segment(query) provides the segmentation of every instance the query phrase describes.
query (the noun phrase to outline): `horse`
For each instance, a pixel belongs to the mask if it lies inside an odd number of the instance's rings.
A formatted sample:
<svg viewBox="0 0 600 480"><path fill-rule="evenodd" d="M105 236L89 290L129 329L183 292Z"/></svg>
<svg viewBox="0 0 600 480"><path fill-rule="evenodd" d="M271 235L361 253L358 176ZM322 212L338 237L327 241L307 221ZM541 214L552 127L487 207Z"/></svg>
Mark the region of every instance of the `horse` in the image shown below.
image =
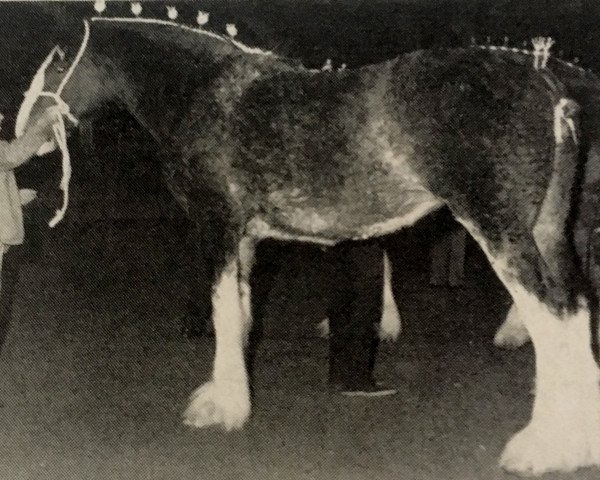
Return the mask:
<svg viewBox="0 0 600 480"><path fill-rule="evenodd" d="M518 474L533 475L600 464L600 373L590 342L590 312L585 287L579 282L576 255L568 232L581 166L578 106L558 77L547 66L547 55L537 48L533 54L518 50L465 48L415 51L384 62L355 69L315 71L277 55L246 48L227 37L162 21L92 18L80 49L71 66L55 56L45 61L35 84L50 95L31 88L19 113L23 124L34 121L43 109L59 101L77 118L90 114L104 101L119 101L154 137L160 147L166 183L188 216L202 228L202 241L216 261L212 299L216 347L212 378L193 392L183 422L194 427L221 426L228 430L242 428L252 411L244 349L251 322L249 278L256 244L266 238L308 242L328 246L347 240L371 238L394 232L445 206L479 244L514 301L536 349L536 391L530 422L509 440L500 459L500 466Z"/></svg>

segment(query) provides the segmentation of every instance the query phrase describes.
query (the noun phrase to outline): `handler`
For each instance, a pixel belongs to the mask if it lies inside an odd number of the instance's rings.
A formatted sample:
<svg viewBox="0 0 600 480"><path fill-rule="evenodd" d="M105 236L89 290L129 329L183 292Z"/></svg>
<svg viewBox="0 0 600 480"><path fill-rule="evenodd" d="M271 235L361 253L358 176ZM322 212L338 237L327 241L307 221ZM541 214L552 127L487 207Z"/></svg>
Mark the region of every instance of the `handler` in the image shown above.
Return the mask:
<svg viewBox="0 0 600 480"><path fill-rule="evenodd" d="M374 371L379 340L377 331L382 313L382 293L384 286L384 250L376 239L366 241L350 241L342 243L329 249L330 258L335 268L332 297L328 315L330 328L329 371L329 383L332 390L348 396L376 397L396 394L396 389L385 386L375 380Z"/></svg>
<svg viewBox="0 0 600 480"><path fill-rule="evenodd" d="M17 186L13 170L30 160L45 142L52 138L52 127L59 119L61 113L58 107L54 106L47 109L38 119L22 136L11 141L0 141L0 247L22 244L24 237L24 232L21 206L32 198L22 198Z"/></svg>

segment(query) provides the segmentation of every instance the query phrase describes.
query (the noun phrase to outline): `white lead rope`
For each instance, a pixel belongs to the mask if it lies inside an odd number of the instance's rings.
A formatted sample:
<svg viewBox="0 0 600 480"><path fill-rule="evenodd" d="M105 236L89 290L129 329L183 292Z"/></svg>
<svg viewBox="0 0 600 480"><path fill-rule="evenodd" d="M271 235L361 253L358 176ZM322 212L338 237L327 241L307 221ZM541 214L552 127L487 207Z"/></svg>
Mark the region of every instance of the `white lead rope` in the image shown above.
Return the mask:
<svg viewBox="0 0 600 480"><path fill-rule="evenodd" d="M49 222L49 227L53 228L65 217L69 202L69 186L72 173L72 169L67 141L66 129L64 119L66 117L77 126L78 120L70 113L68 105L61 99L58 93L44 92L40 92L39 96L44 96L53 98L59 108L61 114L53 126L53 131L56 143L62 154L62 176L60 184L60 188L63 193L63 200L62 207L56 211L54 216Z"/></svg>
<svg viewBox="0 0 600 480"><path fill-rule="evenodd" d="M70 181L72 174L72 167L68 148L66 131L64 119L65 115L73 124L77 125L78 121L70 112L67 104L60 96L64 88L71 77L76 67L79 63L86 49L89 40L90 32L89 22L85 19L84 24L85 31L84 37L77 54L69 69L59 85L55 93L45 92L41 92L39 96L47 96L53 98L57 104L62 114L57 123L53 125L53 130L56 142L62 153L62 176L60 184L60 188L63 193L63 203L61 208L56 211L54 216L49 223L49 228L54 228L64 217L68 208L69 202L69 191Z"/></svg>
<svg viewBox="0 0 600 480"><path fill-rule="evenodd" d="M72 170L68 148L64 116L77 126L78 121L70 112L69 106L61 97L63 90L80 62L87 47L90 35L90 26L87 19L84 23L85 32L83 40L77 53L67 72L61 80L55 92L44 91L46 70L57 53L61 58L65 55L60 48L55 47L46 58L36 73L29 89L25 94L25 98L20 107L15 127L15 134L18 138L23 134L30 117L33 108L39 97L48 97L54 100L61 114L53 126L53 131L56 145L62 152L62 176L59 188L63 191L63 204L48 224L52 229L64 218L69 202L69 186ZM50 141L41 146L37 154L42 155L55 149Z"/></svg>
<svg viewBox="0 0 600 480"><path fill-rule="evenodd" d="M63 193L63 203L61 208L56 211L54 216L49 223L49 228L53 228L65 217L69 202L69 188L72 172L72 168L70 158L70 154L68 148L66 130L64 119L65 116L77 126L78 120L69 112L69 106L56 94L46 92L42 92L39 96L47 96L53 98L57 103L61 114L58 118L57 122L53 126L53 131L56 143L62 154L62 176L60 184L60 188Z"/></svg>
<svg viewBox="0 0 600 480"><path fill-rule="evenodd" d="M53 126L56 141L62 153L62 176L60 184L60 188L63 192L63 203L61 208L56 211L54 216L48 224L50 228L54 228L65 216L69 202L69 188L72 171L72 168L70 160L70 155L67 144L65 125L63 117L61 116L58 123Z"/></svg>

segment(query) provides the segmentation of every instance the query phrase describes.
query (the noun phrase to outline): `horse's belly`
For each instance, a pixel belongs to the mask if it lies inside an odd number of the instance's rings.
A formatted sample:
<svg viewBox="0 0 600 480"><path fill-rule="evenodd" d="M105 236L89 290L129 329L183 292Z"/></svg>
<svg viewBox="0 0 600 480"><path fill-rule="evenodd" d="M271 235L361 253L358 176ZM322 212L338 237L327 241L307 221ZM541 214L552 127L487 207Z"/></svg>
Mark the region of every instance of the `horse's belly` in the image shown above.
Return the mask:
<svg viewBox="0 0 600 480"><path fill-rule="evenodd" d="M400 188L391 194L372 196L366 195L362 198L352 194L350 198L340 198L338 202L319 202L319 199L302 197L299 192L274 192L270 195L271 213L263 218L265 224L270 226L269 237L290 240L294 239L316 241L320 243L334 243L345 240L364 239L388 234L415 223L419 219L442 206L442 202L426 190L412 187L404 189Z"/></svg>
<svg viewBox="0 0 600 480"><path fill-rule="evenodd" d="M375 223L364 225L357 232L352 238L359 239L364 239L392 233L411 225L428 214L442 207L442 201L430 195L413 199L413 202L406 205L397 212L397 215Z"/></svg>

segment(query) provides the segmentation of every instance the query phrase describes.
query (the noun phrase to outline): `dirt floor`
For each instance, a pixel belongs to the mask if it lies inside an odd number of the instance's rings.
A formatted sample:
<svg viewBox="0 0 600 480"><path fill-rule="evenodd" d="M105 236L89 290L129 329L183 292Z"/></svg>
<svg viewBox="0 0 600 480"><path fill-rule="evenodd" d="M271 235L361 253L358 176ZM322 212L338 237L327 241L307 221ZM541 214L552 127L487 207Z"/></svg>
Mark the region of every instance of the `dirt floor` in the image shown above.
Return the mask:
<svg viewBox="0 0 600 480"><path fill-rule="evenodd" d="M399 388L397 396L377 399L351 399L328 393L326 386L327 342L316 337L315 326L322 318L327 289L327 276L322 273L317 252L296 246L281 248L282 267L266 308L265 337L258 350L253 418L243 431L227 434L215 429L195 430L183 426L180 419L189 393L209 376L213 347L212 339L190 340L181 336L178 316L183 312L186 290L186 256L182 251L181 222L148 220L64 226L46 234L43 258L22 268L13 310L12 324L0 358L0 480L127 479L315 479L490 480L508 478L496 465L506 439L527 421L531 405L532 353L530 346L514 352L494 349L491 336L508 308L508 298L475 251L470 253L465 289L429 288L423 268L397 274L396 286L405 328L398 344L381 346L377 371L378 378ZM549 479L598 479L599 470L585 470L571 475L548 475Z"/></svg>

